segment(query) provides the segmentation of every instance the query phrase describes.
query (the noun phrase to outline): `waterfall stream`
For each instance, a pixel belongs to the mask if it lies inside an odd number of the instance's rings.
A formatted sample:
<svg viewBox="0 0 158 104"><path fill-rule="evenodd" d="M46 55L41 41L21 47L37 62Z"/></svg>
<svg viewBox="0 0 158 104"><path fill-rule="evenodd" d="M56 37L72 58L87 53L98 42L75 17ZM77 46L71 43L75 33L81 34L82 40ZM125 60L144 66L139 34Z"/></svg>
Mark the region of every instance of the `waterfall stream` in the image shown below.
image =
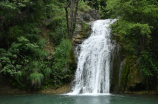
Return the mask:
<svg viewBox="0 0 158 104"><path fill-rule="evenodd" d="M111 29L109 28L110 24L114 23L117 20L115 19L109 19L105 20L98 20L93 22L92 25L92 32L89 38L84 41L81 45L80 48L81 48L80 51L78 58L77 68L74 81L75 84L72 90L73 95L74 94L87 93L93 94L104 93L109 93L110 85L110 59L111 51L114 47L115 46L111 41L111 37L110 33Z"/></svg>

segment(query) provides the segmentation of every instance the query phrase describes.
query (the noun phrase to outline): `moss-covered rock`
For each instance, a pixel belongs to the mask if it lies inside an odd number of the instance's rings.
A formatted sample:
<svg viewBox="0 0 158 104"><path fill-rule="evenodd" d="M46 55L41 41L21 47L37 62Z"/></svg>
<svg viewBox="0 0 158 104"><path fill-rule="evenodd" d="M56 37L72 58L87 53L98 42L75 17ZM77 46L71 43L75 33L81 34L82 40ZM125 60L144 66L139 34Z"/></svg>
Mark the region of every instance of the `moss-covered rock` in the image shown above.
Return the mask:
<svg viewBox="0 0 158 104"><path fill-rule="evenodd" d="M121 48L117 45L116 45L112 53L111 57L111 61L110 76L110 81L111 79L110 86L110 91L113 92L120 92L121 85L120 82L121 69L122 57L120 53L121 53Z"/></svg>
<svg viewBox="0 0 158 104"><path fill-rule="evenodd" d="M132 55L129 54L129 56L123 49L122 51L121 46L119 49L119 46L116 46L113 53L112 58L111 73L110 71L111 75L111 86L110 88L111 92L116 93L124 93L128 92L137 91L146 90L143 88L145 88L143 84L142 83L141 75L140 74L138 64L136 62L136 56Z"/></svg>
<svg viewBox="0 0 158 104"><path fill-rule="evenodd" d="M139 90L143 90L142 80L141 79L138 66L136 63L135 56L127 55L129 56L126 56L125 62L123 66L122 72L120 73L122 73L121 78L121 84L123 87L123 89L121 90L126 91L133 91L131 90L135 91L134 90L138 91Z"/></svg>
<svg viewBox="0 0 158 104"><path fill-rule="evenodd" d="M89 23L100 18L99 14L97 10L92 10L94 9L87 8L87 10L85 11L79 12L77 16L76 22L76 26L73 36L73 40L72 38L73 43L75 46L82 43L85 38L88 38L91 33L91 23Z"/></svg>
<svg viewBox="0 0 158 104"><path fill-rule="evenodd" d="M77 54L80 49L79 45L87 38L90 36L91 32L91 22L95 20L100 19L99 12L96 10L89 8L91 7L85 7L87 8L83 10L82 11L82 6L86 6L84 5L80 5L81 7L79 7L79 11L77 15L76 22L76 26L74 27L76 27L72 38L73 48L75 53L76 59L77 62ZM76 47L78 47L78 49L76 52Z"/></svg>

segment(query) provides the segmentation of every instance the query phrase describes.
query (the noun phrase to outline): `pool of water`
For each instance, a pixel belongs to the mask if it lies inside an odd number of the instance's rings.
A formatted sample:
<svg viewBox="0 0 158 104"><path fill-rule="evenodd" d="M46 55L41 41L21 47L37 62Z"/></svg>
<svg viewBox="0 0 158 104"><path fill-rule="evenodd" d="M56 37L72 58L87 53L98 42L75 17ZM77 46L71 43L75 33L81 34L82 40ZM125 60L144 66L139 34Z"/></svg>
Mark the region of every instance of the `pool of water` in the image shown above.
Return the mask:
<svg viewBox="0 0 158 104"><path fill-rule="evenodd" d="M17 94L7 95L1 94L0 97L0 104L158 104L158 96L150 95L112 95L114 94L106 95L63 95L45 94Z"/></svg>

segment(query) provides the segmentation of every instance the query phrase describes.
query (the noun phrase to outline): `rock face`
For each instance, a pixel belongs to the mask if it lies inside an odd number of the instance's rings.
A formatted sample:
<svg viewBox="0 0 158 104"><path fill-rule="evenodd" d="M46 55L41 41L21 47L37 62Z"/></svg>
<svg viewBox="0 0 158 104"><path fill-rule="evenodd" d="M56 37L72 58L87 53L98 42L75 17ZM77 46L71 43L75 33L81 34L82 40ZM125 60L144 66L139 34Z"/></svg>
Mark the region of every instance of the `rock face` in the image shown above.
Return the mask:
<svg viewBox="0 0 158 104"><path fill-rule="evenodd" d="M90 22L95 20L100 19L100 16L97 10L91 9L89 9L89 10L82 13L78 13L78 16L81 21L83 21Z"/></svg>
<svg viewBox="0 0 158 104"><path fill-rule="evenodd" d="M111 59L110 78L110 92L115 93L144 93L140 90L144 90L145 92L145 89L142 83L139 72L138 71L138 67L137 65L134 57L127 54L126 53L120 46L116 44L116 46L114 50L113 51ZM77 57L80 51L80 45L84 40L88 38L91 33L91 22L96 20L100 19L100 17L98 11L96 10L89 9L88 11L84 12L78 13L76 21L76 27L73 36L72 40L73 42L73 46L76 58L76 63L77 61Z"/></svg>
<svg viewBox="0 0 158 104"><path fill-rule="evenodd" d="M90 9L84 12L81 12L77 14L76 25L76 26L73 36L72 40L73 44L73 46L75 53L76 59L77 61L77 51L78 51L80 50L79 45L87 38L88 38L91 33L91 22L96 20L100 19L100 16L98 11L93 9Z"/></svg>
<svg viewBox="0 0 158 104"><path fill-rule="evenodd" d="M84 39L82 38L86 38L90 35L91 29L91 24L90 22L100 19L100 17L98 11L93 9L91 11L91 9L85 12L82 12L77 14L76 25L76 27L73 35L73 39L74 45L75 43L79 44L78 43L80 44L79 40ZM74 41L76 39L78 40Z"/></svg>
<svg viewBox="0 0 158 104"><path fill-rule="evenodd" d="M123 49L122 51L122 48L118 46L115 47L112 57L113 56L111 60L112 62L111 69L111 73L110 71L111 75L110 77L111 79L111 84L110 91L113 93L139 93L137 92L141 93L140 91L146 90L145 89L145 87L143 86L139 71L138 65L136 64L135 57L127 54L126 55Z"/></svg>

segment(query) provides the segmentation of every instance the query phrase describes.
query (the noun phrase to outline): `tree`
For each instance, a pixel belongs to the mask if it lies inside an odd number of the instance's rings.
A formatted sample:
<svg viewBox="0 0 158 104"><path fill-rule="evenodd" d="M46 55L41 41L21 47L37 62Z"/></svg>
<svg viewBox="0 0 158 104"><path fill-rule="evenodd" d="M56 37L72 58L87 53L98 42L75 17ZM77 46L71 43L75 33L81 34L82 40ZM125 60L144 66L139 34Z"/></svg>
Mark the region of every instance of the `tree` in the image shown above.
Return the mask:
<svg viewBox="0 0 158 104"><path fill-rule="evenodd" d="M71 3L69 0L11 0L1 0L0 3L0 74L4 76L13 86L24 89L28 89L32 90L47 86L51 84L56 84L57 80L61 82L68 77L71 73L72 66L71 68L70 64L72 63L70 54L71 50L71 41L64 38L68 38L66 32L66 22L64 6ZM53 54L54 50L51 48L59 46L59 48L55 48L55 54ZM67 55L62 57L62 56L57 59L59 54L63 55ZM75 7L78 1L74 1L74 7ZM73 7L73 14L76 14L75 10ZM74 24L74 19L72 16L72 24ZM46 45L49 44L49 50ZM57 69L58 65L60 70ZM69 4L68 8L71 6ZM67 68L65 72L65 68ZM68 22L69 25L69 19Z"/></svg>
<svg viewBox="0 0 158 104"><path fill-rule="evenodd" d="M76 19L78 7L78 4L79 0L71 0L71 2L70 2L64 7L66 12L67 25L68 35L69 33L69 38L73 38L72 37L74 31ZM68 19L68 9L67 11L68 7L70 7L70 19Z"/></svg>
<svg viewBox="0 0 158 104"><path fill-rule="evenodd" d="M158 15L157 14L158 6L156 0L149 1L143 0L136 1L130 0L108 0L107 3L107 9L111 12L115 13L115 16L119 16L120 17L118 22L114 31L117 31L118 35L122 35L124 37L133 36L134 39L129 41L133 42L139 38L136 45L137 48L140 52L146 49L149 44L150 41L152 37L152 31L154 31L155 27L158 22L157 19ZM125 25L127 26L124 26ZM125 43L125 40L124 41Z"/></svg>
<svg viewBox="0 0 158 104"><path fill-rule="evenodd" d="M110 17L110 14L107 13L106 6L106 1L108 0L82 0L85 2L92 8L93 8L99 11L100 15L101 18L105 19Z"/></svg>
<svg viewBox="0 0 158 104"><path fill-rule="evenodd" d="M113 13L113 17L117 18L119 19L116 24L112 25L113 29L112 31L113 35L123 48L130 54L137 56L136 60L138 63L141 72L143 77L148 85L149 85L149 81L153 81L157 75L158 69L157 59L158 55L157 55L152 47L154 44L153 45L154 40L157 40L154 35L158 33L157 29L158 27L158 19L157 21L158 15L157 13L158 9L158 4L157 0L107 0L107 10L112 13Z"/></svg>

